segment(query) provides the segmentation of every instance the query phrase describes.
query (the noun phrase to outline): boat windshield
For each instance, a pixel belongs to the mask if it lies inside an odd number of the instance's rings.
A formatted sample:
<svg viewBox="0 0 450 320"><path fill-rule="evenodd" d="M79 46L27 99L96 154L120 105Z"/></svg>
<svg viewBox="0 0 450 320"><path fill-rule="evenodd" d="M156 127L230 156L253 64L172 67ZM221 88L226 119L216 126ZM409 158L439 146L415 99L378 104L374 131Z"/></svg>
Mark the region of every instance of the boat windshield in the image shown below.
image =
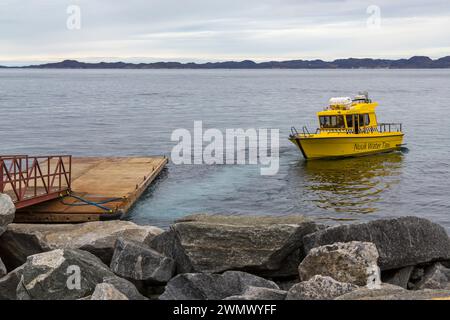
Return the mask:
<svg viewBox="0 0 450 320"><path fill-rule="evenodd" d="M319 119L321 128L345 128L345 125L343 116L320 116Z"/></svg>

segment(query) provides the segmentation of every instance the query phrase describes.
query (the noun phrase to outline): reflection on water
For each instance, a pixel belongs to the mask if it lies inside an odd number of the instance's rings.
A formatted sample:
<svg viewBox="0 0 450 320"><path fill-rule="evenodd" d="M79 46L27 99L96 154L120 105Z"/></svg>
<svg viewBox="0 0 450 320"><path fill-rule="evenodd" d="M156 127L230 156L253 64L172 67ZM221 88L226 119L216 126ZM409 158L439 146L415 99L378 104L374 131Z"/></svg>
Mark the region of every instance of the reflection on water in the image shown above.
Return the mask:
<svg viewBox="0 0 450 320"><path fill-rule="evenodd" d="M300 161L293 169L291 174L298 175L301 182L298 186L299 196L304 201L308 201L313 204L318 208L336 212L355 213L369 213L378 211L377 204L382 198L381 193L390 192L392 187L400 182L403 156L400 152L363 157L338 160L324 160Z"/></svg>

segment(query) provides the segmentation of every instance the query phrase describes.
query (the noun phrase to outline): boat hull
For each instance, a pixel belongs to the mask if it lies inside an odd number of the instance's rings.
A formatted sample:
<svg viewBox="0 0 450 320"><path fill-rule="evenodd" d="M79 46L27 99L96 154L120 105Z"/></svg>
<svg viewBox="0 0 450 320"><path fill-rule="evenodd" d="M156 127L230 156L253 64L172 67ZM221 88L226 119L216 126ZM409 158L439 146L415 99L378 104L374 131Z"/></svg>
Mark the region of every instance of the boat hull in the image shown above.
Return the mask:
<svg viewBox="0 0 450 320"><path fill-rule="evenodd" d="M347 134L344 136L333 136L329 137L321 135L312 135L308 136L300 135L289 138L293 143L297 145L306 159L342 158L347 157L353 157L362 156L379 153L388 152L400 149L403 141L403 133L390 133L388 134L369 134L365 135Z"/></svg>

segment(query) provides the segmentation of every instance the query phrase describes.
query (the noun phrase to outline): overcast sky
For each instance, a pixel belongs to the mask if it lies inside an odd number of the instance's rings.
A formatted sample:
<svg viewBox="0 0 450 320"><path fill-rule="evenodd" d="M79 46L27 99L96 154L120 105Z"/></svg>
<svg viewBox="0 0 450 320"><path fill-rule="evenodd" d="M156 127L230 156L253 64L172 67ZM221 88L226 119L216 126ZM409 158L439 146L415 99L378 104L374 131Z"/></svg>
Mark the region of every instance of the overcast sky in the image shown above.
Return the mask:
<svg viewBox="0 0 450 320"><path fill-rule="evenodd" d="M257 61L299 59L321 59L328 60L351 57L396 58L418 55L427 55L434 58L450 55L450 0L400 0L396 1L316 0L128 0L0 0L0 64L9 65L76 59L86 61L118 61L147 62L165 60L192 61L196 62L251 59ZM78 25L77 12L73 11L73 5L78 6L81 18Z"/></svg>

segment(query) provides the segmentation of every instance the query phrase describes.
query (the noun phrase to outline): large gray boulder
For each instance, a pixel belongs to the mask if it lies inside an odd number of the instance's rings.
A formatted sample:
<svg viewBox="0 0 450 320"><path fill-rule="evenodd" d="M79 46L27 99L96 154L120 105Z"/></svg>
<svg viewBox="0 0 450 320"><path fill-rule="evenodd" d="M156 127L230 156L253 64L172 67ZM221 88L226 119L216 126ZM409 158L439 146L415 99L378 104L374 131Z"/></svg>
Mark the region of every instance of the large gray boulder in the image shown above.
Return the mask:
<svg viewBox="0 0 450 320"><path fill-rule="evenodd" d="M151 226L142 226L126 221L100 221L98 222L90 222L78 224L10 224L5 232L0 238L0 250L3 259L8 269L12 269L24 263L27 257L34 254L49 251L56 249L80 249L90 252L98 257L105 263L109 265L113 254L116 241L119 237L140 242L150 242L153 237L163 232L161 229Z"/></svg>
<svg viewBox="0 0 450 320"><path fill-rule="evenodd" d="M242 270L265 276L279 277L296 275L298 265L304 256L302 239L305 235L318 230L320 226L299 216L284 217L244 216L193 215L185 218L172 225L169 231L153 239L151 245L154 249L175 260L177 264L177 273L200 272L221 272L229 270Z"/></svg>
<svg viewBox="0 0 450 320"><path fill-rule="evenodd" d="M317 275L328 276L340 282L351 283L359 286L372 285L376 285L381 283L379 269L377 265L378 254L377 249L373 243L353 241L344 243L336 243L329 245L322 246L311 249L308 254L298 267L300 279L306 281Z"/></svg>
<svg viewBox="0 0 450 320"><path fill-rule="evenodd" d="M273 282L248 273L236 271L228 271L222 274L200 273L193 273L181 274L170 280L166 286L164 293L158 298L161 300L221 300L231 296L239 296L243 294L249 286L260 287L279 290L279 287Z"/></svg>
<svg viewBox="0 0 450 320"><path fill-rule="evenodd" d="M23 267L21 280L17 288L17 298L20 300L65 300L82 298L92 294L97 284L102 283L105 277L115 276L100 259L88 252L75 249L58 249L56 250L29 256Z"/></svg>
<svg viewBox="0 0 450 320"><path fill-rule="evenodd" d="M291 287L287 294L286 300L331 300L339 296L343 295L352 291L358 289L358 286L350 283L339 282L328 276L324 276L316 275L307 281L301 282Z"/></svg>
<svg viewBox="0 0 450 320"><path fill-rule="evenodd" d="M237 295L228 297L223 300L285 300L287 292L283 290L274 289L270 288L257 287L249 286L241 295Z"/></svg>
<svg viewBox="0 0 450 320"><path fill-rule="evenodd" d="M394 269L433 261L450 260L450 240L444 228L426 219L415 217L401 217L402 218L376 220L366 223L335 226L316 232L305 237L305 249L308 251L315 247L341 242L360 241L375 243L379 253L378 265L383 270Z"/></svg>
<svg viewBox="0 0 450 320"><path fill-rule="evenodd" d="M114 285L106 283L100 283L102 284L97 284L93 293L91 297L91 300L129 300L126 295L125 295L118 290Z"/></svg>
<svg viewBox="0 0 450 320"><path fill-rule="evenodd" d="M173 259L169 258L142 244L132 241L128 241L121 238L117 240L114 254L112 258L110 267L113 272L118 275L125 278L150 283L165 283L173 277L175 269L175 263Z"/></svg>
<svg viewBox="0 0 450 320"><path fill-rule="evenodd" d="M8 225L9 224L13 222L15 215L15 206L11 199L8 195L1 193L0 194L0 235L1 235L5 232Z"/></svg>
<svg viewBox="0 0 450 320"><path fill-rule="evenodd" d="M16 300L17 296L16 291L22 275L23 269L24 266L21 266L9 272L6 276L0 278L0 300Z"/></svg>

